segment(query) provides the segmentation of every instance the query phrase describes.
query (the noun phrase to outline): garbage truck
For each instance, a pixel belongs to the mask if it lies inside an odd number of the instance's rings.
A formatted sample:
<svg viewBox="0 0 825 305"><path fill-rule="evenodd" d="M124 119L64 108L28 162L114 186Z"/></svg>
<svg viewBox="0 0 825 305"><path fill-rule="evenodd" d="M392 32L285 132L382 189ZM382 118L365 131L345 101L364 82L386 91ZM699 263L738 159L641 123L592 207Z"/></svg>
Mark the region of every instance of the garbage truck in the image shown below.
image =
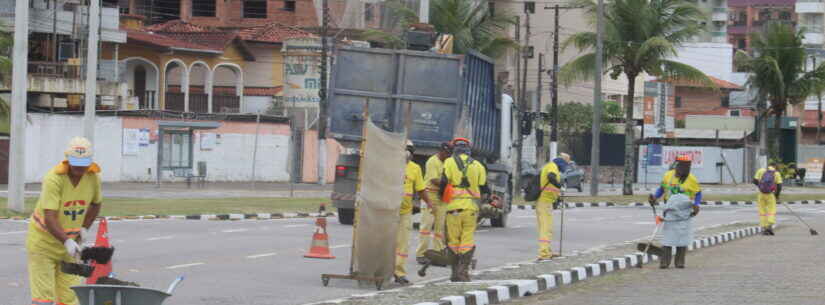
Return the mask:
<svg viewBox="0 0 825 305"><path fill-rule="evenodd" d="M413 160L423 166L427 159L438 151L441 144L459 136L469 138L472 142L474 159L481 161L487 170L487 183L493 193L503 199L498 203L480 202L479 222L488 219L493 227L506 227L514 191L513 163L511 149L512 97L498 93L494 77L494 61L477 52L462 55L440 54L435 52L373 48L344 47L337 50L330 77L329 102L329 134L345 148L336 163L334 188L331 197L333 205L337 208L339 223L353 224L359 161L359 148L361 137L364 105L369 102L369 116L373 123L388 131L401 132L407 127L408 138L416 147Z"/></svg>

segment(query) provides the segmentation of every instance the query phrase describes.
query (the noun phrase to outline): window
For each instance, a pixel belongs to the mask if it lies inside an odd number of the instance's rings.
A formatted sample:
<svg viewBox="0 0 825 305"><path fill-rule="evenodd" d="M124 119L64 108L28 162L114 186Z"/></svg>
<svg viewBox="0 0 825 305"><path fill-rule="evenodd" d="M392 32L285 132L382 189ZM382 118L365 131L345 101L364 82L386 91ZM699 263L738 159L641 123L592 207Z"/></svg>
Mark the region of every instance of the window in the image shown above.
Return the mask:
<svg viewBox="0 0 825 305"><path fill-rule="evenodd" d="M675 102L674 104L675 108L681 108L682 106L682 97L677 96L676 98L675 96Z"/></svg>
<svg viewBox="0 0 825 305"><path fill-rule="evenodd" d="M729 108L730 100L729 96L726 95L721 97L721 107L727 108L728 106Z"/></svg>
<svg viewBox="0 0 825 305"><path fill-rule="evenodd" d="M296 1L294 0L285 0L284 6L283 10L293 12L297 11L296 10Z"/></svg>
<svg viewBox="0 0 825 305"><path fill-rule="evenodd" d="M781 13L780 11L779 19L784 20L791 20L791 13L787 11L782 11Z"/></svg>
<svg viewBox="0 0 825 305"><path fill-rule="evenodd" d="M730 110L730 116L733 117L737 117L741 115L740 112L740 110Z"/></svg>
<svg viewBox="0 0 825 305"><path fill-rule="evenodd" d="M364 6L365 15L364 16L366 22L370 22L373 21L374 17L374 4L370 3L365 3Z"/></svg>
<svg viewBox="0 0 825 305"><path fill-rule="evenodd" d="M243 10L243 18L267 18L267 0L248 0L244 1Z"/></svg>
<svg viewBox="0 0 825 305"><path fill-rule="evenodd" d="M162 142L163 149L162 160L162 167L167 169L174 168L192 168L192 142L191 132L187 131L180 131L164 130Z"/></svg>
<svg viewBox="0 0 825 305"><path fill-rule="evenodd" d="M216 17L216 0L192 0L192 16L197 17Z"/></svg>

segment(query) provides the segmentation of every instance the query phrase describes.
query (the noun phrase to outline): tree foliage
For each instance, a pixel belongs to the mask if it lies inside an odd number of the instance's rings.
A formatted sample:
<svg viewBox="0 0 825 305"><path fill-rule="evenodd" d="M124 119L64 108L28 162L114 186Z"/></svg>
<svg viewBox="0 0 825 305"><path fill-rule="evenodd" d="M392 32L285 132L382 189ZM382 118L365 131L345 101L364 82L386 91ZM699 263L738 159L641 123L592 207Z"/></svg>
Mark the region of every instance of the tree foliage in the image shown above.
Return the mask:
<svg viewBox="0 0 825 305"><path fill-rule="evenodd" d="M669 59L677 56L677 48L702 31L704 27L701 23L707 18L696 5L689 1L677 0L615 0L604 3L604 20L603 53L604 73L609 75L614 79L623 74L628 80L628 94L624 102L626 146L630 147L634 138L633 103L635 96L635 82L640 75L647 74L661 78L676 79L698 82L714 88L713 82L702 72L688 65ZM566 86L578 81L594 78L595 73L595 55L596 35L595 31L585 31L574 34L564 41L563 48L575 47L583 54L564 65L560 72L560 79ZM630 196L633 191L634 149L626 149L623 193ZM593 0L572 0L574 6L583 7L594 30L597 14L597 3Z"/></svg>
<svg viewBox="0 0 825 305"><path fill-rule="evenodd" d="M577 145L584 135L591 133L593 113L593 105L576 102L572 102L559 105L559 129L558 133L561 144L565 149L570 150ZM621 118L622 114L620 105L617 102L607 101L603 103L602 122L604 123L616 118ZM613 133L617 132L617 128L613 125L603 124L601 129L603 133ZM550 108L548 104L548 112Z"/></svg>
<svg viewBox="0 0 825 305"><path fill-rule="evenodd" d="M515 23L515 18L506 12L497 10L493 15L487 1L457 0L433 0L430 5L430 22L438 33L454 35L454 49L456 54L464 54L470 50L475 50L494 58L501 56L509 49L518 48L518 43L504 34L505 30L511 25ZM365 39L378 41L390 48L406 48L406 43L404 36L406 29L411 24L419 22L417 14L396 0L388 1L394 16L400 18L399 28L389 31L376 30L374 29L365 31Z"/></svg>

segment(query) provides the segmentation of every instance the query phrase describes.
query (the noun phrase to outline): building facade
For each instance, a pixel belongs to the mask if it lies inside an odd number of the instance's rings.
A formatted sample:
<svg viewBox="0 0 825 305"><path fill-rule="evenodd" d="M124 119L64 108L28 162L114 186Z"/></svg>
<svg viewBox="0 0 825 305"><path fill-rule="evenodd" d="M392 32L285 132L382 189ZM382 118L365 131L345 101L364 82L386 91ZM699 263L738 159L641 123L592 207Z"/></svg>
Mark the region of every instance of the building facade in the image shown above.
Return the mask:
<svg viewBox="0 0 825 305"><path fill-rule="evenodd" d="M729 20L727 29L728 35L728 41L734 46L735 50L741 50L750 51L750 34L760 31L765 24L772 22L781 22L796 26L798 18L795 5L797 0L728 0L728 4Z"/></svg>

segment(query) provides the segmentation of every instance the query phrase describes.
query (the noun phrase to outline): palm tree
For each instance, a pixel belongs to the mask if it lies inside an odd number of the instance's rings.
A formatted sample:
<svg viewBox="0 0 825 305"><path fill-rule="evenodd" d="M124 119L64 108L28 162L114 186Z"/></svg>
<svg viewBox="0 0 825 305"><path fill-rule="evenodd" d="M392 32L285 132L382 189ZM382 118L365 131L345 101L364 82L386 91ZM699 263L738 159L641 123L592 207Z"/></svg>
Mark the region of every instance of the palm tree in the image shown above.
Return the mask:
<svg viewBox="0 0 825 305"><path fill-rule="evenodd" d="M760 106L769 101L768 107L761 107L759 115L764 118L774 115L774 128L777 133L781 125L781 117L788 106L804 102L808 97L817 93L825 82L825 65L820 65L806 72L805 68L807 54L802 42L803 31L795 31L792 26L782 23L769 23L761 33L752 33L751 38L751 44L754 55L750 55L740 50L736 54L735 61L738 66L744 70L751 73L748 80L750 86L757 89ZM772 159L778 157L777 140L761 141L770 154ZM765 128L761 128L760 135L763 140L767 139ZM761 126L765 126L767 120L762 120Z"/></svg>
<svg viewBox="0 0 825 305"><path fill-rule="evenodd" d="M605 4L604 17L603 53L604 71L614 79L623 73L628 81L627 96L624 102L625 118L625 152L623 193L630 196L633 192L634 154L633 104L637 77L646 74L662 78L701 82L713 87L712 81L702 72L688 65L667 59L677 56L676 49L691 38L702 31L701 22L707 18L695 5L683 0L614 0ZM561 67L560 80L567 86L576 81L587 79L595 75L595 58L596 32L585 31L574 34L563 43L563 48L574 46L584 54ZM594 29L597 13L597 4L592 0L574 0L573 5L583 7Z"/></svg>
<svg viewBox="0 0 825 305"><path fill-rule="evenodd" d="M434 0L430 5L430 22L434 27L436 32L453 35L455 53L463 54L472 49L494 58L498 57L508 50L519 47L517 42L503 34L510 25L515 24L515 18L505 12L497 11L493 15L487 1L460 0ZM418 15L402 5L387 4L393 6L394 15L402 17L400 34L398 29L393 34L377 30L369 30L365 33L367 38L382 41L390 47L403 48L403 28L410 24L418 22Z"/></svg>

